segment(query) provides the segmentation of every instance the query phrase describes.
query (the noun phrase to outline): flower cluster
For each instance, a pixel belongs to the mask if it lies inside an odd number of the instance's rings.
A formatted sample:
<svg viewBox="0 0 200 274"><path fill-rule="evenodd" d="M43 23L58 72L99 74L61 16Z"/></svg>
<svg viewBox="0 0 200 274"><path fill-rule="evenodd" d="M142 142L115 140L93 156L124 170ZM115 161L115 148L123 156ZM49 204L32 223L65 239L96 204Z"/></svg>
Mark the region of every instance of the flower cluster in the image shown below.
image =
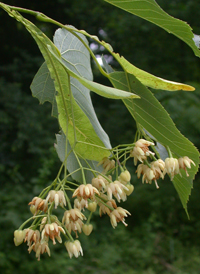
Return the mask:
<svg viewBox="0 0 200 274"><path fill-rule="evenodd" d="M188 171L191 167L191 164L196 165L193 161L186 156L178 159L171 157L164 160L155 157L156 153L149 150L155 146L153 142L140 139L133 145L126 150L121 149L120 152L125 154L118 156L118 151L113 156L113 158L104 158L100 163L102 172L90 169L94 176L91 181L86 183L83 172L83 183L79 185L78 183L68 181L69 175L65 173L66 178L62 179L58 178L48 187L42 191L38 197L34 197L29 203L33 216L21 225L19 229L14 232L14 242L16 246L20 245L23 241L27 243L28 248L28 252L35 252L36 257L39 261L41 254L46 253L50 256L49 241L55 245L63 243L63 238L65 239L64 244L68 253L70 258L83 255L83 252L80 241L77 239L82 231L87 237L93 232L93 226L90 220L94 212L98 209L100 217L104 214L109 217L111 225L115 229L120 221L126 226L125 218L132 214L128 211L117 204L126 201L128 196L133 192L134 187L131 183L131 174L126 168L127 154L134 158L135 165L140 162L137 168L137 178L142 177L142 183L151 183L154 181L157 188L159 188L157 181L164 178L167 173L170 177L172 181L177 174L181 174L181 169L185 171L187 176L189 176ZM62 216L60 220L53 212L58 210L63 212ZM33 221L28 228L23 229L29 221Z"/></svg>
<svg viewBox="0 0 200 274"><path fill-rule="evenodd" d="M40 260L41 254L46 253L50 256L49 240L55 245L57 243L61 244L66 237L64 244L68 252L69 257L83 255L81 244L78 240L74 240L74 235L77 239L82 231L86 236L90 235L93 229L93 226L90 222L93 212L99 207L99 215L106 214L109 216L112 227L115 228L118 222L122 222L126 227L125 218L131 213L116 204L127 199L127 196L131 194L134 188L130 182L131 176L128 170L121 168L121 174L116 173L114 181L110 174L116 169L114 159L104 158L101 163L103 169L102 173L97 173L90 183L78 184L76 188L72 188L66 184L59 181L59 187L55 188L55 183L41 193L39 197L34 197L30 203L30 209L33 214L31 226L22 230L21 227L14 233L14 242L16 246L20 245L23 241L27 243L28 247L28 252L34 251L37 259ZM58 208L64 211L60 221L52 212L58 210ZM71 193L71 197L69 197L69 190ZM70 184L75 185L75 183Z"/></svg>
<svg viewBox="0 0 200 274"><path fill-rule="evenodd" d="M138 160L142 163L138 165L136 172L137 172L137 177L140 178L142 174L142 182L150 183L151 185L152 181L154 181L157 189L158 188L159 188L157 181L159 178L164 179L164 177L167 173L173 181L174 176L178 174L182 175L181 174L180 169L184 169L186 173L187 176L189 176L188 172L186 168L191 168L191 162L194 166L196 164L190 159L186 156L183 157L178 159L173 157L167 158L166 158L164 162L162 159L156 159L154 155L156 154L148 149L150 146L154 146L154 143L143 139L139 139L135 144L134 148L130 152L130 157L134 157L134 164L137 165Z"/></svg>

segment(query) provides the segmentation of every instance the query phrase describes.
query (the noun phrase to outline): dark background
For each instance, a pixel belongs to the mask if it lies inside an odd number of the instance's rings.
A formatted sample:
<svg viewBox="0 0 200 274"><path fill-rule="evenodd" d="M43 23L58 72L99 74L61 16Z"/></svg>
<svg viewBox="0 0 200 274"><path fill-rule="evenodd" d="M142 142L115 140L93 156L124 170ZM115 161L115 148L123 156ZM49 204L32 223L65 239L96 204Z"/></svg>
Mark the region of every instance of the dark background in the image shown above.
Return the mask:
<svg viewBox="0 0 200 274"><path fill-rule="evenodd" d="M122 206L131 212L132 216L127 219L128 227L126 228L121 224L113 231L107 216L99 217L97 213L93 219L94 231L88 238L82 234L80 238L84 251L84 257L70 260L64 246L59 244L51 247L52 255L50 259L45 254L38 263L33 254L28 255L26 244L16 247L13 243L13 231L31 215L27 203L53 180L57 173L60 163L54 149L55 135L59 130L56 119L50 117L51 109L50 104L39 105L38 100L32 97L29 87L34 76L43 61L37 46L28 32L17 22L7 15L4 11L0 9L0 47L1 51L0 62L0 174L1 185L0 198L0 265L1 273L7 274L36 273L102 273L153 274L161 273L200 274L200 230L199 209L200 177L196 176L188 208L190 216L188 220L177 195L170 181L161 182L159 191L152 185L142 185L140 180L136 180L132 162L129 167L132 173L132 181L136 190ZM114 50L122 55L136 66L160 77L167 79L190 84L196 87L196 92L180 92L152 91L168 111L181 132L199 148L200 123L199 98L200 87L199 82L200 64L199 59L195 57L191 49L180 40L154 25L116 8L101 0L83 0L23 1L4 1L8 4L40 11L64 24L69 24L98 36L113 46ZM93 102L100 121L110 138L113 145L132 142L134 137L135 126L128 112L120 101L104 99L92 94ZM158 4L171 15L188 22L196 34L200 34L200 1L181 0L171 1L158 0ZM39 27L52 39L56 26L35 21L36 18L23 14ZM104 84L110 84L104 80L94 66L94 80ZM105 53L99 49L94 54L100 54ZM102 29L107 34L102 36Z"/></svg>

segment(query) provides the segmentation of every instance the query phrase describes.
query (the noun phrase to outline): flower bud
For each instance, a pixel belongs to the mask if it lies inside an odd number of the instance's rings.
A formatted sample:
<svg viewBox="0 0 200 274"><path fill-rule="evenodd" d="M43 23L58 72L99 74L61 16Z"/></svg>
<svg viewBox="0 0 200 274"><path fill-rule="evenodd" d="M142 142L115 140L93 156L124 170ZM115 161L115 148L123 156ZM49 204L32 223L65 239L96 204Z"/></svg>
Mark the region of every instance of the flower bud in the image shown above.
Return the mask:
<svg viewBox="0 0 200 274"><path fill-rule="evenodd" d="M87 209L92 212L95 212L97 207L97 203L95 202L91 202L88 204L88 208Z"/></svg>
<svg viewBox="0 0 200 274"><path fill-rule="evenodd" d="M127 196L131 195L134 190L134 186L132 184L128 183L127 185L126 183L126 188L128 188L128 190L125 189L124 192L125 192Z"/></svg>
<svg viewBox="0 0 200 274"><path fill-rule="evenodd" d="M14 240L15 246L19 246L23 241L25 237L25 231L23 230L15 230L14 233Z"/></svg>
<svg viewBox="0 0 200 274"><path fill-rule="evenodd" d="M31 205L30 208L31 213L34 215L36 211L35 205Z"/></svg>
<svg viewBox="0 0 200 274"><path fill-rule="evenodd" d="M128 170L126 170L122 172L121 173L119 177L119 181L125 185L129 182L130 182L131 176Z"/></svg>
<svg viewBox="0 0 200 274"><path fill-rule="evenodd" d="M93 229L93 225L91 224L86 225L88 224L84 224L82 228L82 232L83 231L85 235L89 236L91 233Z"/></svg>

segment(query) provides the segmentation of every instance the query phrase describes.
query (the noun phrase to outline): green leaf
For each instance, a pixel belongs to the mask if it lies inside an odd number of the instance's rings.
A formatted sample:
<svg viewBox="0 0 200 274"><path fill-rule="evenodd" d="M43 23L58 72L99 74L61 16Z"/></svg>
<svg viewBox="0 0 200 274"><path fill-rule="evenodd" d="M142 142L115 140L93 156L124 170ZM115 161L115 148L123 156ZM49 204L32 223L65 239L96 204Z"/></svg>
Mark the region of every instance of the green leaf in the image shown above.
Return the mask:
<svg viewBox="0 0 200 274"><path fill-rule="evenodd" d="M154 139L163 145L168 146L173 153L177 157L182 157L187 156L195 162L196 166L192 166L192 168L188 172L190 176L188 177L183 173L181 178L180 175L176 175L173 181L173 183L177 191L182 203L184 208L187 213L187 204L191 191L192 185L192 181L198 169L199 161L199 153L192 143L180 133L169 116L165 110L149 90L138 81L137 78L130 74L126 74L123 72L115 72L110 74L111 81L115 87L122 89L131 91L140 96L140 100L125 99L123 101L129 111L136 121L140 127L144 129L152 135Z"/></svg>
<svg viewBox="0 0 200 274"><path fill-rule="evenodd" d="M68 66L64 63L68 61L67 60L63 58L60 59L52 50L50 46L48 46L48 48L52 55L56 58L58 62L60 62L67 72L71 76L78 80L80 83L90 90L102 96L107 98L116 99L133 98L139 98L138 96L129 92L127 92L123 90L118 89L102 85L95 82L90 81L75 73L70 69L69 70Z"/></svg>
<svg viewBox="0 0 200 274"><path fill-rule="evenodd" d="M82 176L82 172L79 170L80 166L78 162L76 157L72 151L67 158L67 168L72 175L71 174L72 178L78 182L83 182ZM55 148L61 162L64 162L66 157L66 136L62 133L60 134L56 134L56 139L57 143L55 144ZM98 162L97 161L87 160L79 158L79 160L83 168L84 167L89 168L89 166L94 170L98 171L101 173L103 170L102 165L98 166ZM85 178L87 183L91 183L91 181L94 176L92 172L88 170L84 170L84 172ZM71 147L68 141L67 144L67 152L70 152L71 148Z"/></svg>
<svg viewBox="0 0 200 274"><path fill-rule="evenodd" d="M192 29L187 23L173 17L169 15L157 4L155 0L140 0L142 1L134 0L125 0L127 1L119 0L103 0L122 9L126 11L142 18L153 23L154 24L162 28L168 32L171 33L176 36L180 39L182 40L191 47L196 56L200 57L200 52L193 39L194 39L194 34L192 33Z"/></svg>
<svg viewBox="0 0 200 274"><path fill-rule="evenodd" d="M99 39L95 36L93 36L84 31L80 31L83 33L93 39L97 42L104 46L112 55L119 63L126 72L132 74L143 84L148 87L154 88L155 89L159 89L171 91L182 90L189 91L193 91L196 89L195 88L189 85L184 84L175 82L173 81L166 80L159 77L155 76L136 67L129 62L122 56L120 57L119 53L114 53L114 52L111 46L107 43L103 41L99 41ZM104 58L102 58L102 62L108 74L112 72L112 68L107 64Z"/></svg>
<svg viewBox="0 0 200 274"><path fill-rule="evenodd" d="M42 104L47 101L48 103L49 101L52 105L52 116L57 117L58 117L58 113L56 101L56 92L53 80L51 79L49 70L48 70L46 62L45 64L44 62L36 74L32 82L30 87L32 92L33 97L36 97L40 102Z"/></svg>
<svg viewBox="0 0 200 274"><path fill-rule="evenodd" d="M90 55L88 51L81 41L76 37L68 31L64 29L58 29L55 33L54 38L54 42L57 47L63 56L68 60L69 64L67 64L73 71L82 76L88 79L92 80L93 78L90 62ZM78 81L72 77L70 78L71 90L74 98L76 102L89 119L94 129L98 136L103 142L107 148L111 148L109 138L101 126L98 120L95 112L93 107L90 95L90 91L85 87ZM45 103L43 102L48 101L53 104L55 100L55 94L56 94L53 80L50 78L50 74L46 64L44 63L38 71L33 80L31 86L32 94L39 99L40 103ZM83 41L88 45L88 42L84 35L78 34ZM54 106L51 112L54 113ZM56 108L56 101L55 106Z"/></svg>
<svg viewBox="0 0 200 274"><path fill-rule="evenodd" d="M79 75L91 81L93 80L93 76L91 68L90 57L89 51L87 49L79 39L67 30L59 28L55 33L54 38L54 43L61 53L61 56L68 62L65 62L66 66ZM99 138L101 139L107 148L111 148L111 146L108 135L105 132L101 126L98 120L94 109L92 103L90 95L90 90L84 86L75 78L71 77L70 80L72 93L77 103L85 114L86 114ZM88 42L84 35L78 33L77 35L82 39L87 46Z"/></svg>
<svg viewBox="0 0 200 274"><path fill-rule="evenodd" d="M155 76L136 67L126 60L123 56L121 57L117 54L114 53L113 55L120 64L125 71L129 73L134 75L143 85L156 89L159 89L171 91L183 90L188 91L193 91L196 89L192 87L192 86L167 80L160 78Z"/></svg>
<svg viewBox="0 0 200 274"><path fill-rule="evenodd" d="M57 60L60 56L60 53L51 40L44 35L36 26L16 12L4 5L4 8L8 13L10 15L23 24L33 37L38 45L43 56L45 60L52 79L54 80L55 85L55 89L58 93L56 97L57 104L59 116L58 117L60 125L64 133L67 134L71 147L72 146L79 156L84 158L99 161L104 157L109 156L110 152L106 149L103 143L99 138L93 128L88 118L85 114L77 104L74 99L70 92L70 84L68 75L62 64ZM51 52L49 51L49 47L51 48Z"/></svg>

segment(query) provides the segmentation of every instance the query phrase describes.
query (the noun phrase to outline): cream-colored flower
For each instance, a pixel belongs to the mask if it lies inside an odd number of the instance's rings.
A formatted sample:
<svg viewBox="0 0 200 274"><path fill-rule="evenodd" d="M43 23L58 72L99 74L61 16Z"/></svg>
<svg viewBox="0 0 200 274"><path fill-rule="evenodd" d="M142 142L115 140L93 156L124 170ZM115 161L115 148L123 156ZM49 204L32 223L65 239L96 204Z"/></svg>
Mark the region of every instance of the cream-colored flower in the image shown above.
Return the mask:
<svg viewBox="0 0 200 274"><path fill-rule="evenodd" d="M126 226L128 225L125 223L125 219L123 219L129 215L131 215L128 211L120 207L117 207L116 209L111 212L109 216L110 216L110 219L112 227L115 228L117 226L117 222L121 222L120 221Z"/></svg>
<svg viewBox="0 0 200 274"><path fill-rule="evenodd" d="M47 253L50 257L50 250L48 244L49 243L44 240L42 240L40 241L35 244L34 244L28 248L29 254L32 250L35 251L36 255L36 257L38 260L39 262L40 260L40 255L44 253Z"/></svg>
<svg viewBox="0 0 200 274"><path fill-rule="evenodd" d="M100 191L103 191L109 183L103 176L99 175L98 176L92 179L92 185Z"/></svg>
<svg viewBox="0 0 200 274"><path fill-rule="evenodd" d="M161 159L159 159L150 163L152 169L158 172L158 173L162 173L163 172L165 167L165 162Z"/></svg>
<svg viewBox="0 0 200 274"><path fill-rule="evenodd" d="M48 208L48 202L47 204L46 200L43 199L38 197L34 197L31 202L30 201L28 205L35 206L34 211L35 211L34 215L36 215L39 210L44 211L42 212L46 212Z"/></svg>
<svg viewBox="0 0 200 274"><path fill-rule="evenodd" d="M179 163L177 159L175 158L166 158L165 161L165 166L163 174L165 175L167 173L171 178L172 181L173 179L176 174L180 174L179 167Z"/></svg>
<svg viewBox="0 0 200 274"><path fill-rule="evenodd" d="M86 199L84 199L80 197L79 197L75 199L74 202L74 208L76 208L80 210L81 212L82 208L84 212L84 208L88 208L88 200Z"/></svg>
<svg viewBox="0 0 200 274"><path fill-rule="evenodd" d="M75 208L73 209L72 209L65 211L62 221L62 222L65 226L69 232L70 234L72 230L73 231L76 233L76 237L78 237L77 232L81 233L82 228L83 224L82 220L86 219L86 217L82 214L80 210L76 208Z"/></svg>
<svg viewBox="0 0 200 274"><path fill-rule="evenodd" d="M95 194L100 195L99 191L94 187L90 184L86 184L86 185L83 184L79 186L74 192L72 196L72 197L79 196L77 197L82 197L84 199L93 199Z"/></svg>
<svg viewBox="0 0 200 274"><path fill-rule="evenodd" d="M107 172L115 167L115 160L112 159L111 161L108 157L107 157L103 158L103 160L97 165L103 165L104 170L103 171L104 174L108 173Z"/></svg>
<svg viewBox="0 0 200 274"><path fill-rule="evenodd" d="M143 175L142 179L142 183L146 182L151 184L153 180L155 182L156 188L160 188L159 187L157 183L157 180L160 178L164 179L164 176L162 172L158 166L157 168L158 163L154 164L153 162L151 168L146 165L142 164L138 165L138 167L136 171L137 172L137 176L139 179L141 175Z"/></svg>
<svg viewBox="0 0 200 274"><path fill-rule="evenodd" d="M40 231L42 231L44 227L47 223L47 217L44 217L41 222L40 227Z"/></svg>
<svg viewBox="0 0 200 274"><path fill-rule="evenodd" d="M27 245L30 246L31 246L32 243L37 244L35 243L39 242L40 238L40 232L38 230L26 229L25 232L25 237L24 242L27 242Z"/></svg>
<svg viewBox="0 0 200 274"><path fill-rule="evenodd" d="M25 237L26 233L26 231L24 230L15 230L14 233L14 240L15 246L19 246L23 241Z"/></svg>
<svg viewBox="0 0 200 274"><path fill-rule="evenodd" d="M189 157L185 156L183 157L178 159L179 167L180 169L184 169L186 173L187 176L189 176L189 175L186 168L190 168L189 169L191 168L191 163L195 166L196 166L195 164Z"/></svg>
<svg viewBox="0 0 200 274"><path fill-rule="evenodd" d="M59 206L57 205L61 205L63 208L64 204L66 207L66 202L64 194L64 192L60 190L58 191L53 190L49 191L49 192L46 198L46 200L47 204L49 201L50 203L54 202L55 204L55 209Z"/></svg>
<svg viewBox="0 0 200 274"><path fill-rule="evenodd" d="M83 252L80 242L77 240L73 241L75 242L71 242L69 241L65 242L65 245L68 252L70 258L72 258L74 255L76 258L81 254L83 257Z"/></svg>
<svg viewBox="0 0 200 274"><path fill-rule="evenodd" d="M149 150L149 146L154 145L154 143L152 142L150 142L144 139L139 139L135 144L135 145L133 149L130 153L130 156L133 157L134 157L134 165L137 165L137 161L143 162L143 160L146 160L148 156L156 154L154 153Z"/></svg>
<svg viewBox="0 0 200 274"><path fill-rule="evenodd" d="M128 188L124 185L118 181L117 180L113 182L106 186L108 187L106 188L108 199L111 200L113 194L115 198L116 198L119 203L121 199L124 201L127 199L126 194L124 190L127 190L128 192Z"/></svg>
<svg viewBox="0 0 200 274"><path fill-rule="evenodd" d="M107 195L103 194L100 195L102 196L100 196L102 200L102 202L99 201L98 203L99 207L99 215L101 216L103 212L103 214L107 214L109 215L112 211L113 210L116 208L117 208L117 207L116 203L114 199L108 200L108 199Z"/></svg>
<svg viewBox="0 0 200 274"><path fill-rule="evenodd" d="M41 234L41 238L43 239L47 239L48 237L52 240L54 245L56 244L55 238L59 243L62 243L62 238L60 237L60 233L61 231L64 235L65 233L64 229L60 226L58 226L58 224L54 222L55 223L47 224L45 225L43 230Z"/></svg>

